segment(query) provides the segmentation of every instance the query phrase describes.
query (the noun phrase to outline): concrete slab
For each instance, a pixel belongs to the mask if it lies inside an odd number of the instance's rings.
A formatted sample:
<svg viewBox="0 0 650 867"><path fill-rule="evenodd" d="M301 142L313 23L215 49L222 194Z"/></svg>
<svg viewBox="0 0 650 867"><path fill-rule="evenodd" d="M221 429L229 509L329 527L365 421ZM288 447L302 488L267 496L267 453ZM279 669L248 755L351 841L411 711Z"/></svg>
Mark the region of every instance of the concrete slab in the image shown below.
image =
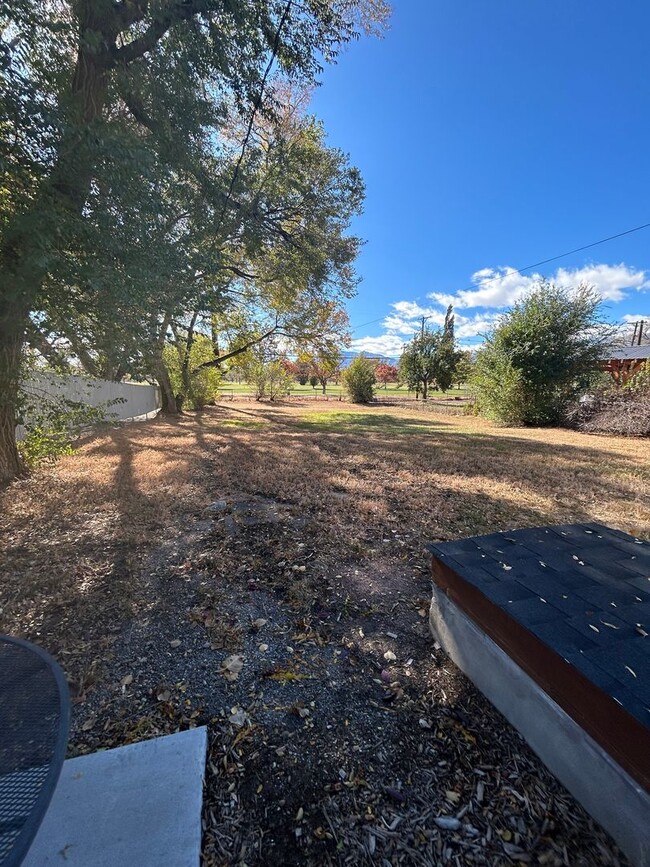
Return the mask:
<svg viewBox="0 0 650 867"><path fill-rule="evenodd" d="M22 867L171 867L198 867L200 859L202 790L208 731L201 727L195 729L65 761L58 785L43 823Z"/></svg>
<svg viewBox="0 0 650 867"><path fill-rule="evenodd" d="M594 740L518 665L439 588L434 585L430 616L431 632L451 658L520 733L544 763L598 822L607 830L637 867L650 867L650 795Z"/></svg>

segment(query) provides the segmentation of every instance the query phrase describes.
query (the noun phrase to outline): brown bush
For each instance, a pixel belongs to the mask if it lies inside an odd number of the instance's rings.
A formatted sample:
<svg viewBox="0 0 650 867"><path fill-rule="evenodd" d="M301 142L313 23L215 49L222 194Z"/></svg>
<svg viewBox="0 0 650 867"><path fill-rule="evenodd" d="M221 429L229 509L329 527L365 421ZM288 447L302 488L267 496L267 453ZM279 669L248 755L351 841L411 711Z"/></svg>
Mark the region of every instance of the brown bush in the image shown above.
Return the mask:
<svg viewBox="0 0 650 867"><path fill-rule="evenodd" d="M583 397L581 401L574 403L567 412L566 423L577 430L594 433L598 432L628 436L650 436L650 387L639 388L602 389L590 395Z"/></svg>

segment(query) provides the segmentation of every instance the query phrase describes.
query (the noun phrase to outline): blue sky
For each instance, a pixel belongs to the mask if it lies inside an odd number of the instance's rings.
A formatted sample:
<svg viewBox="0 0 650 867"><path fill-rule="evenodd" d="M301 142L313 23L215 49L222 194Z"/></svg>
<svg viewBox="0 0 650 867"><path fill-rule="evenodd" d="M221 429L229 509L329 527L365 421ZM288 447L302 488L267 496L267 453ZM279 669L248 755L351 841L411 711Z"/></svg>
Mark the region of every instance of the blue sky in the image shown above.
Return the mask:
<svg viewBox="0 0 650 867"><path fill-rule="evenodd" d="M337 65L326 69L311 108L325 122L329 143L346 151L361 170L367 186L366 210L353 229L367 241L357 265L362 280L357 297L349 305L355 348L394 356L413 330L418 316L426 314L439 323L447 302L454 303L460 343L475 344L497 316L530 285L530 278L508 272L650 221L650 3L644 0L438 0L394 0L390 27L383 39L364 38L344 52ZM650 228L540 268L538 272L571 286L584 278L600 290L609 316L617 322L650 316Z"/></svg>

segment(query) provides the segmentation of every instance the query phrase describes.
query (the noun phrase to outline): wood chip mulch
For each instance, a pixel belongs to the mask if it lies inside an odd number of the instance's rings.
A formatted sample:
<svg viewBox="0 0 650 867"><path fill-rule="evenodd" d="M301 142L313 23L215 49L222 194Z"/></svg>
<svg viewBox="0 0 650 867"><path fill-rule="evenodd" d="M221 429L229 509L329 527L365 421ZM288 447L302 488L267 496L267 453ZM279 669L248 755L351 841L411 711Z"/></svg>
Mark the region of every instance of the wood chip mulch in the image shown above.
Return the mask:
<svg viewBox="0 0 650 867"><path fill-rule="evenodd" d="M204 865L409 864L417 865L468 864L618 865L627 863L612 842L547 771L517 734L434 645L427 629L429 582L424 556L405 555L406 539L386 539L382 558L333 566L329 556L310 545L310 523L291 507L260 496L224 499L181 529L175 539L153 553L144 567L150 576L149 595L128 631L115 637L107 666L110 673L84 699L75 718L74 751L85 752L204 723L210 727L204 810Z"/></svg>

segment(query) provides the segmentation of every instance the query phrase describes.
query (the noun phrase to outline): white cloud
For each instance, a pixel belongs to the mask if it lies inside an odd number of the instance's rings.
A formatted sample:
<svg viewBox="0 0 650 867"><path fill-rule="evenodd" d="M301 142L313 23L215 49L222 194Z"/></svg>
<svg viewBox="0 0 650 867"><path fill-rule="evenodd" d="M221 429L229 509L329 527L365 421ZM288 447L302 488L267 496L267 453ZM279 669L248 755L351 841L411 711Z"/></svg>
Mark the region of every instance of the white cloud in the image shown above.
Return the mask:
<svg viewBox="0 0 650 867"><path fill-rule="evenodd" d="M650 312L645 314L639 314L637 315L627 314L622 317L623 322L628 323L633 325L642 320L647 324L650 325Z"/></svg>
<svg viewBox="0 0 650 867"><path fill-rule="evenodd" d="M418 326L417 320L408 321L403 317L395 315L389 315L384 319L383 324L386 330L390 333L404 335L408 338L412 337L414 331Z"/></svg>
<svg viewBox="0 0 650 867"><path fill-rule="evenodd" d="M408 319L416 318L430 314L430 309L421 307L418 303L407 301L398 301L391 305L397 312L400 315Z"/></svg>
<svg viewBox="0 0 650 867"><path fill-rule="evenodd" d="M434 303L425 306L414 301L400 300L391 305L393 311L383 320L384 334L352 340L353 350L394 357L400 355L404 346L421 327L421 317L426 317L428 326L441 327L444 323L446 307L451 303L454 307L456 336L462 346L477 348L481 336L490 331L500 316L502 309L509 306L529 292L541 278L540 274L521 275L511 267L484 268L471 275L475 288L451 293L431 293L426 297ZM650 272L633 268L621 262L617 265L593 264L577 269L560 268L548 278L556 284L572 288L584 283L595 287L604 300L620 301L632 290L650 290ZM643 319L648 323L646 329L650 333L650 314L634 316L629 314L622 317L624 322L633 323ZM471 313L459 312L484 307Z"/></svg>
<svg viewBox="0 0 650 867"><path fill-rule="evenodd" d="M641 290L649 288L650 284L645 271L632 268L621 263L617 265L609 265L603 264L587 266L573 271L561 268L556 272L555 281L561 285L574 286L581 282L595 287L599 292L604 300L622 301L626 294L624 290L629 289Z"/></svg>
<svg viewBox="0 0 650 867"><path fill-rule="evenodd" d="M455 333L458 338L463 339L479 336L484 334L492 328L498 318L498 314L493 314L487 313L469 318L456 314L455 325Z"/></svg>
<svg viewBox="0 0 650 867"><path fill-rule="evenodd" d="M397 357L401 355L406 341L394 334L386 334L375 337L365 337L351 341L351 349L356 352L363 352L390 357Z"/></svg>
<svg viewBox="0 0 650 867"><path fill-rule="evenodd" d="M540 274L521 275L514 268L507 266L498 268L484 268L472 274L472 281L477 288L461 290L454 294L431 292L427 297L441 305L453 304L455 308L473 308L477 307L502 308L511 305L525 295L541 278ZM626 295L626 290L632 289L639 290L650 288L650 282L645 271L632 268L621 262L617 265L598 264L572 270L560 268L548 278L560 286L573 287L583 283L594 286L604 300L621 301Z"/></svg>
<svg viewBox="0 0 650 867"><path fill-rule="evenodd" d="M397 302L392 305L394 309L401 311L401 315L397 314L391 314L384 319L383 324L386 331L386 337L403 336L402 343L408 340L421 328L421 317L426 317L428 325L442 327L445 319L445 312L432 307L425 307L409 302ZM471 338L484 334L492 327L499 314L487 312L470 316L455 313L455 328L456 336L461 339Z"/></svg>

